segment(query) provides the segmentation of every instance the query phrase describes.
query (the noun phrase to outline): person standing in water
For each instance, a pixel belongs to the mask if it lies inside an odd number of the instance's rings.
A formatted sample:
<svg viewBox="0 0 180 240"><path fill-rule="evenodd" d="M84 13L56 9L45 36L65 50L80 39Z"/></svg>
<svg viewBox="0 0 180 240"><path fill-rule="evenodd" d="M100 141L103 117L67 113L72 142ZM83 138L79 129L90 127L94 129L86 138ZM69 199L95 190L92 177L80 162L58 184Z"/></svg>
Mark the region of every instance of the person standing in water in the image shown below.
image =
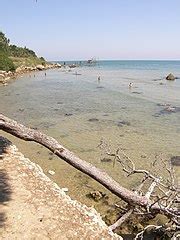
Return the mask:
<svg viewBox="0 0 180 240"><path fill-rule="evenodd" d="M98 77L98 82L99 84L101 79L99 75Z"/></svg>
<svg viewBox="0 0 180 240"><path fill-rule="evenodd" d="M131 81L129 84L129 88L130 90L133 84Z"/></svg>

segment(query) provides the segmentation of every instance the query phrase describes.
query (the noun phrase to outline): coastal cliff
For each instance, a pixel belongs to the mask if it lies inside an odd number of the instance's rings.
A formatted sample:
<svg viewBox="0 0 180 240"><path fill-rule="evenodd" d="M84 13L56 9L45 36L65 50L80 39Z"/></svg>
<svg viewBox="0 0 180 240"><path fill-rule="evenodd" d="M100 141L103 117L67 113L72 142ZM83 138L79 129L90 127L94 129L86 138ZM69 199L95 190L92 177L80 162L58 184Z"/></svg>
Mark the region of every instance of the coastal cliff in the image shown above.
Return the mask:
<svg viewBox="0 0 180 240"><path fill-rule="evenodd" d="M67 239L122 239L121 237L109 231L107 225L102 220L99 214L92 208L90 208L72 199L56 184L49 179L38 165L33 163L28 159L24 157L12 143L6 139L1 137L0 140L0 192L0 239L7 239Z"/></svg>
<svg viewBox="0 0 180 240"><path fill-rule="evenodd" d="M7 81L12 78L16 78L19 75L30 72L34 71L38 71L61 67L61 65L59 64L53 64L48 62L42 57L38 57L34 51L25 47L19 47L15 45L11 45L9 40L4 33L0 31L0 84L7 85Z"/></svg>

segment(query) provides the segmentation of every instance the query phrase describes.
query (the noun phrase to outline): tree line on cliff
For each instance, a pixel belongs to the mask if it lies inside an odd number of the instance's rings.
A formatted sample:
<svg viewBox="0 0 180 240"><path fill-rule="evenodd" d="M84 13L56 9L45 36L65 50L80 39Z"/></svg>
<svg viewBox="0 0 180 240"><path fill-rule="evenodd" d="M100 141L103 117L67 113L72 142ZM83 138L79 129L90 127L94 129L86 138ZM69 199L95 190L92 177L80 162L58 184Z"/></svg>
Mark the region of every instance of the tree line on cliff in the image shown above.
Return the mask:
<svg viewBox="0 0 180 240"><path fill-rule="evenodd" d="M33 50L29 49L26 47L19 47L15 45L11 45L10 43L10 39L7 38L5 34L1 31L0 32L0 70L9 71L15 71L16 67L16 66L13 61L13 58L34 58L34 59L38 58L36 54ZM43 57L41 57L40 60L45 61Z"/></svg>

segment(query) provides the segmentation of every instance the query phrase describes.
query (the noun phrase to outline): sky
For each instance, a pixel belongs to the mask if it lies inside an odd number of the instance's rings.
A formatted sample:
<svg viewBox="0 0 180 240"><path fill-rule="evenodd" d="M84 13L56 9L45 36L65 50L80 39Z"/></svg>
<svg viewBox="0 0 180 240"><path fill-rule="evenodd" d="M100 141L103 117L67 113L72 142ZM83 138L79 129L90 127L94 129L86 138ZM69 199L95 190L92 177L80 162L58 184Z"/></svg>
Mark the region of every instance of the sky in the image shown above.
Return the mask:
<svg viewBox="0 0 180 240"><path fill-rule="evenodd" d="M0 30L4 32L11 41L11 44L15 44L19 46L25 46L35 51L39 56L43 56L48 60L86 60L92 57L100 59L180 59L180 0L67 0L30 0L0 0Z"/></svg>

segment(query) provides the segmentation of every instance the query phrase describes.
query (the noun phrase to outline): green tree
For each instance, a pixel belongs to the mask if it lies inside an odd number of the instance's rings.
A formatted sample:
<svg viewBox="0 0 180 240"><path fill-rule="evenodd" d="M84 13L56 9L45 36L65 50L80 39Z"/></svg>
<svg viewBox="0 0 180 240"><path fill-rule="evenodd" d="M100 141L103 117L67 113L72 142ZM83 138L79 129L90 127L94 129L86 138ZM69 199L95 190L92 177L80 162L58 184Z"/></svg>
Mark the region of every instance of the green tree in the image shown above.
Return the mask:
<svg viewBox="0 0 180 240"><path fill-rule="evenodd" d="M9 55L15 57L37 57L34 51L29 49L25 47L24 48L20 47L18 47L15 45L10 45L9 48Z"/></svg>
<svg viewBox="0 0 180 240"><path fill-rule="evenodd" d="M4 51L2 52L8 52L8 49L10 40L7 38L6 37L4 33L0 31L0 52Z"/></svg>

